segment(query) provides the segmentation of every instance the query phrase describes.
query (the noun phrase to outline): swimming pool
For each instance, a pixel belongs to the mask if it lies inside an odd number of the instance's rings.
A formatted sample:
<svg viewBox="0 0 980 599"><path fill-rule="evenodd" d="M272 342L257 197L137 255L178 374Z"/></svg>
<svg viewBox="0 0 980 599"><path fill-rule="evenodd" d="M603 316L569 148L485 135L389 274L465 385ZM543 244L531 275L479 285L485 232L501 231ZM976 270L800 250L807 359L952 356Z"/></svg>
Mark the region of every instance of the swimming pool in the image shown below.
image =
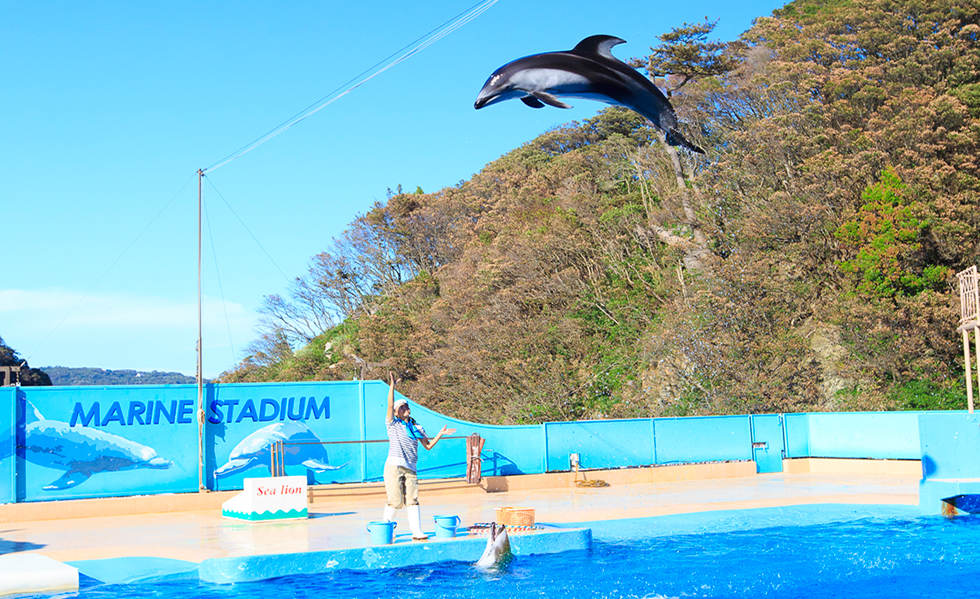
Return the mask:
<svg viewBox="0 0 980 599"><path fill-rule="evenodd" d="M431 597L525 599L540 597L599 598L708 597L718 598L771 597L782 598L976 596L980 573L980 517L919 517L908 507L815 507L777 508L595 523L593 550L519 558L504 572L482 573L466 563L452 562L371 572L349 571L275 579L261 582L218 585L187 579L144 585L94 585L83 580L78 596L84 599L137 598L182 599L232 597L275 599L335 596L356 598L398 597L404 599Z"/></svg>

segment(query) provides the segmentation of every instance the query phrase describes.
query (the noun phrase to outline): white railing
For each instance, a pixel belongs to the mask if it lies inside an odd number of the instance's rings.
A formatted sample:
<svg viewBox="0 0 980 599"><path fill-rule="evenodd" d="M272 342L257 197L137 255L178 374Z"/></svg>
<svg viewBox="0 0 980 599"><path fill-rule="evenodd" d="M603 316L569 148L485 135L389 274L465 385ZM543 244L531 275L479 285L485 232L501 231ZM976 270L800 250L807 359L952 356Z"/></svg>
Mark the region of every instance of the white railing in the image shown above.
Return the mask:
<svg viewBox="0 0 980 599"><path fill-rule="evenodd" d="M959 282L959 287L961 307L961 316L960 325L962 325L980 320L980 286L978 286L978 271L976 266L973 266L957 274Z"/></svg>
<svg viewBox="0 0 980 599"><path fill-rule="evenodd" d="M972 414L974 410L974 402L969 335L969 331L973 329L976 348L977 368L978 377L980 377L980 285L978 285L978 271L975 265L958 274L961 308L961 316L959 329L962 333L964 357L965 375L967 388L968 410Z"/></svg>

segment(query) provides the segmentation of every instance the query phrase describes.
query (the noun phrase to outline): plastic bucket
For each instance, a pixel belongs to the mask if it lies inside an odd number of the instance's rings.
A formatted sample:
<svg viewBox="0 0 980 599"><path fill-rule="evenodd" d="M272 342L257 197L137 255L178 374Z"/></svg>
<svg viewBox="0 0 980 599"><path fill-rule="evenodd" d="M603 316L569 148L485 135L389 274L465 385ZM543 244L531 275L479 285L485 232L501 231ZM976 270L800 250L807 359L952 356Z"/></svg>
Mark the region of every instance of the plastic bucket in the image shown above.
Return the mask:
<svg viewBox="0 0 980 599"><path fill-rule="evenodd" d="M368 523L367 530L370 534L372 544L377 545L381 545L392 544L394 539L394 530L396 526L395 522L378 521Z"/></svg>
<svg viewBox="0 0 980 599"><path fill-rule="evenodd" d="M435 526L435 536L438 538L452 538L456 536L456 528L461 523L461 519L457 516L434 516Z"/></svg>

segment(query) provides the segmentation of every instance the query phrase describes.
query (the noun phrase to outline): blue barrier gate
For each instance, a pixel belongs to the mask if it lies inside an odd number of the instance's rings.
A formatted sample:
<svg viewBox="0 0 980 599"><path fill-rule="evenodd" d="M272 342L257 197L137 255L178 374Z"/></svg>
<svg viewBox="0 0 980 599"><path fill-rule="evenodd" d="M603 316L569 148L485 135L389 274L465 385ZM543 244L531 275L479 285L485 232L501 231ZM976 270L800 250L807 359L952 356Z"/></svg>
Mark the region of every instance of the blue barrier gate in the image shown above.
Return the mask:
<svg viewBox="0 0 980 599"><path fill-rule="evenodd" d="M758 473L768 473L781 472L783 468L782 462L785 453L784 449L783 420L782 415L753 415L751 419L752 425L752 444L753 458L756 463Z"/></svg>

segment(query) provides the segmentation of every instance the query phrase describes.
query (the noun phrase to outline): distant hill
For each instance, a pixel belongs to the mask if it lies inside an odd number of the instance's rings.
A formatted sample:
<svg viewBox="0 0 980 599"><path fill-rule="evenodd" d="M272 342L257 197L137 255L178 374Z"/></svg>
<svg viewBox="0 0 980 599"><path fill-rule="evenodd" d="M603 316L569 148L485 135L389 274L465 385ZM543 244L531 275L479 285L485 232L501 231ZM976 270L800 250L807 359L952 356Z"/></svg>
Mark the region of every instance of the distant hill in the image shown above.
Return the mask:
<svg viewBox="0 0 980 599"><path fill-rule="evenodd" d="M128 385L151 384L192 384L196 382L194 377L175 372L145 372L133 370L109 370L98 368L73 368L57 366L40 368L50 377L52 385L59 386L90 385Z"/></svg>

